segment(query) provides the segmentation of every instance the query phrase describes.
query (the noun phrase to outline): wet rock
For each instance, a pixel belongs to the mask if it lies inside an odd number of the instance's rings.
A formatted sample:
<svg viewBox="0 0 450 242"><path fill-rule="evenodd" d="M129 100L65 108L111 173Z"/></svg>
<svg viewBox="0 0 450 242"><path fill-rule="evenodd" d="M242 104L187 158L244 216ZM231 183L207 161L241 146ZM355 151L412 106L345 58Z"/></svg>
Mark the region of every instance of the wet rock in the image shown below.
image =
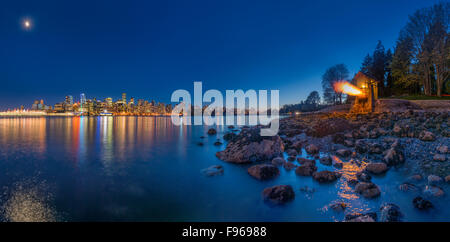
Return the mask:
<svg viewBox="0 0 450 242"><path fill-rule="evenodd" d="M294 149L299 153L297 154L301 154L301 150L303 145L302 146L302 141L297 141L295 142L290 146Z"/></svg>
<svg viewBox="0 0 450 242"><path fill-rule="evenodd" d="M296 157L298 154L296 150L294 149L290 149L285 152L290 156Z"/></svg>
<svg viewBox="0 0 450 242"><path fill-rule="evenodd" d="M368 198L374 198L379 196L381 192L378 186L373 183L369 182L359 182L355 187L355 192L361 194L363 197Z"/></svg>
<svg viewBox="0 0 450 242"><path fill-rule="evenodd" d="M320 183L330 183L336 181L340 176L341 175L336 172L330 171L323 171L319 172L315 172L313 175L313 179L319 182Z"/></svg>
<svg viewBox="0 0 450 242"><path fill-rule="evenodd" d="M369 144L368 152L371 154L382 154L383 152L383 146L377 143L373 143Z"/></svg>
<svg viewBox="0 0 450 242"><path fill-rule="evenodd" d="M338 134L334 134L332 137L333 144L334 143L339 144L343 144L345 141L345 136L341 133L336 133Z"/></svg>
<svg viewBox="0 0 450 242"><path fill-rule="evenodd" d="M313 144L311 144L307 146L306 147L305 149L307 153L311 154L315 154L319 152L319 148L315 145Z"/></svg>
<svg viewBox="0 0 450 242"><path fill-rule="evenodd" d="M228 142L229 141L233 140L237 135L235 133L229 132L230 133L226 133L223 137L224 140Z"/></svg>
<svg viewBox="0 0 450 242"><path fill-rule="evenodd" d="M329 156L323 156L325 157L321 157L319 161L320 161L321 164L326 165L332 165L332 158Z"/></svg>
<svg viewBox="0 0 450 242"><path fill-rule="evenodd" d="M404 183L400 185L399 186L399 190L406 192L409 191L417 191L418 189L415 185L408 183Z"/></svg>
<svg viewBox="0 0 450 242"><path fill-rule="evenodd" d="M211 128L206 132L210 135L214 135L218 133L217 132L216 129L212 128Z"/></svg>
<svg viewBox="0 0 450 242"><path fill-rule="evenodd" d="M204 146L204 143L202 142L198 142L197 145L200 146Z"/></svg>
<svg viewBox="0 0 450 242"><path fill-rule="evenodd" d="M370 182L372 177L366 172L363 171L361 172L356 173L356 176L359 181L366 182Z"/></svg>
<svg viewBox="0 0 450 242"><path fill-rule="evenodd" d="M419 139L423 141L434 141L436 139L435 135L431 132L427 131L422 131L419 135Z"/></svg>
<svg viewBox="0 0 450 242"><path fill-rule="evenodd" d="M344 221L347 222L375 222L377 218L377 217L376 213L368 213L364 214L358 213L353 213L351 214L347 214Z"/></svg>
<svg viewBox="0 0 450 242"><path fill-rule="evenodd" d="M446 161L446 156L443 154L435 154L433 157L434 162L435 161L444 162Z"/></svg>
<svg viewBox="0 0 450 242"><path fill-rule="evenodd" d="M224 174L224 170L223 166L219 165L215 165L211 166L202 170L201 171L202 174L209 177L214 176L222 175Z"/></svg>
<svg viewBox="0 0 450 242"><path fill-rule="evenodd" d="M311 176L317 171L317 167L316 166L304 164L296 168L295 173L300 176Z"/></svg>
<svg viewBox="0 0 450 242"><path fill-rule="evenodd" d="M271 203L276 205L283 204L287 202L291 201L295 198L295 194L293 189L292 186L288 185L279 185L277 186L269 187L264 189L262 193L264 200Z"/></svg>
<svg viewBox="0 0 450 242"><path fill-rule="evenodd" d="M328 135L332 135L337 133L353 129L353 126L347 119L343 118L328 118L330 119L320 120L316 121L308 132L308 136L319 137L323 137Z"/></svg>
<svg viewBox="0 0 450 242"><path fill-rule="evenodd" d="M296 168L298 168L296 167L298 166L293 163L289 162L285 162L283 165L284 168L288 171L292 170Z"/></svg>
<svg viewBox="0 0 450 242"><path fill-rule="evenodd" d="M228 128L229 129L233 129L236 128L232 125L229 125Z"/></svg>
<svg viewBox="0 0 450 242"><path fill-rule="evenodd" d="M351 155L352 154L351 150L345 149L340 149L336 151L337 154L342 157L347 157Z"/></svg>
<svg viewBox="0 0 450 242"><path fill-rule="evenodd" d="M266 180L274 178L278 176L279 174L279 170L276 166L269 164L263 164L259 165L255 165L248 168L248 170L247 170L250 175L259 180Z"/></svg>
<svg viewBox="0 0 450 242"><path fill-rule="evenodd" d="M420 210L427 210L431 208L433 208L433 204L429 201L419 196L417 197L415 197L412 202L415 208L419 209Z"/></svg>
<svg viewBox="0 0 450 242"><path fill-rule="evenodd" d="M385 173L388 169L387 165L386 164L381 162L376 162L378 163L370 163L366 166L365 170L370 173L372 174L376 174L376 175Z"/></svg>
<svg viewBox="0 0 450 242"><path fill-rule="evenodd" d="M215 147L216 146L219 146L223 144L222 142L218 141L214 142Z"/></svg>
<svg viewBox="0 0 450 242"><path fill-rule="evenodd" d="M435 185L440 183L444 180L440 177L435 175L429 175L427 178L428 184L431 185Z"/></svg>
<svg viewBox="0 0 450 242"><path fill-rule="evenodd" d="M260 136L260 128L250 128L248 129L244 129L232 140L228 143L224 151L217 152L216 155L219 159L229 162L236 163L248 163L260 161L265 161L273 159L275 157L281 156L284 150L284 146L282 140L278 135L274 136Z"/></svg>
<svg viewBox="0 0 450 242"><path fill-rule="evenodd" d="M348 147L353 147L354 145L354 144L353 140L345 140L344 143L345 146Z"/></svg>
<svg viewBox="0 0 450 242"><path fill-rule="evenodd" d="M444 154L448 153L448 146L444 145L442 145L438 147L437 150L439 153Z"/></svg>
<svg viewBox="0 0 450 242"><path fill-rule="evenodd" d="M281 157L277 157L273 159L272 160L272 165L278 166L283 165L286 161Z"/></svg>
<svg viewBox="0 0 450 242"><path fill-rule="evenodd" d="M296 157L294 156L290 156L286 159L288 159L288 161L292 162L296 160Z"/></svg>
<svg viewBox="0 0 450 242"><path fill-rule="evenodd" d="M337 212L342 212L346 209L348 205L346 203L342 202L337 202L332 204L331 203L330 208Z"/></svg>
<svg viewBox="0 0 450 242"><path fill-rule="evenodd" d="M447 175L445 178L445 182L450 183L450 175Z"/></svg>
<svg viewBox="0 0 450 242"><path fill-rule="evenodd" d="M428 196L439 197L443 196L444 195L444 191L440 188L436 186L427 185L424 190L423 193Z"/></svg>
<svg viewBox="0 0 450 242"><path fill-rule="evenodd" d="M401 220L402 214L399 207L397 205L390 203L386 203L388 204L383 204L380 209L380 222L400 222Z"/></svg>

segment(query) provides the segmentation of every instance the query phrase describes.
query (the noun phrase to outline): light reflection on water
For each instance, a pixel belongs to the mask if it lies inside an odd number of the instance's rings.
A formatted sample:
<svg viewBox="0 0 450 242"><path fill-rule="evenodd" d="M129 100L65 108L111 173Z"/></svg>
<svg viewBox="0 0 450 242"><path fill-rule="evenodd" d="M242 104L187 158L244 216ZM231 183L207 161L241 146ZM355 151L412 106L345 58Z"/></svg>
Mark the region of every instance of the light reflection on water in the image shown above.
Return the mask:
<svg viewBox="0 0 450 242"><path fill-rule="evenodd" d="M446 221L450 216L448 208L435 213L426 214L414 209L410 201L419 194L404 194L399 192L397 186L406 179L400 170L392 169L384 176L373 178L374 183L380 186L382 193L380 198L368 200L354 193L353 188L347 185L348 180L356 178L356 173L364 168L364 162L359 166L347 160L343 160L342 177L335 183L327 185L317 183L310 177L299 177L292 171L281 168L279 177L273 180L261 182L247 175L247 165L235 165L218 160L214 153L224 149L226 144L219 146L212 145L218 138L222 139L223 134L230 131L226 126L216 126L218 135L207 135L208 126L173 126L169 117L54 117L50 118L0 118L0 188L3 194L0 198L1 215L0 220L15 221L51 221L55 220L74 221L289 221L341 221L345 213L377 211L383 202L392 202L399 205L409 221ZM293 202L280 207L268 207L261 198L261 192L265 187L290 183L294 188L297 197ZM201 175L200 170L219 163L226 170L223 176L209 178ZM349 205L344 213L336 213L327 207L334 202L344 202ZM438 200L432 200L436 207L442 208L448 205L448 196ZM317 162L320 170L340 170L329 166L324 166ZM306 186L316 191L305 194L299 189ZM197 142L203 142L205 146L198 146ZM308 157L303 149L302 156Z"/></svg>

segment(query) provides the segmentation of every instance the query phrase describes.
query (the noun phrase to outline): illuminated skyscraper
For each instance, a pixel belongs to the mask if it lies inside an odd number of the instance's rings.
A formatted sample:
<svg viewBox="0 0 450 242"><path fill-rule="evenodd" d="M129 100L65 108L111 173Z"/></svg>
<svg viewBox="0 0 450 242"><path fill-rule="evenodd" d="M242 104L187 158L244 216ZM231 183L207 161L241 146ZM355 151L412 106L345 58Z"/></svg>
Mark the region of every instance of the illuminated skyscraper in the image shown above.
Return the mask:
<svg viewBox="0 0 450 242"><path fill-rule="evenodd" d="M80 97L80 101L81 107L86 103L86 97L84 93L81 93Z"/></svg>
<svg viewBox="0 0 450 242"><path fill-rule="evenodd" d="M124 105L127 105L127 102L126 93L122 93L122 101Z"/></svg>

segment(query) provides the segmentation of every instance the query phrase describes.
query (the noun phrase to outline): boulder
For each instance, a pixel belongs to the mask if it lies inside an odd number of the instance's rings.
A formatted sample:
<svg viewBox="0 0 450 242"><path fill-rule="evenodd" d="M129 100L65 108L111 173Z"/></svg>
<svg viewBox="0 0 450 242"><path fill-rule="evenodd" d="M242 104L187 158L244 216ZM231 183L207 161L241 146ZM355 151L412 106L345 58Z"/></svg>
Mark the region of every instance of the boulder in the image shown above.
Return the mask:
<svg viewBox="0 0 450 242"><path fill-rule="evenodd" d="M250 175L259 180L266 180L274 178L278 176L279 174L279 170L276 166L269 164L263 164L259 165L255 165L248 168L248 170L247 170Z"/></svg>
<svg viewBox="0 0 450 242"><path fill-rule="evenodd" d="M371 182L359 182L355 187L355 192L361 194L363 197L368 198L373 198L378 197L381 193L381 192L378 186Z"/></svg>
<svg viewBox="0 0 450 242"><path fill-rule="evenodd" d="M380 209L380 222L400 222L401 220L402 214L399 207L397 205L390 203L385 203L387 204L383 204Z"/></svg>
<svg viewBox="0 0 450 242"><path fill-rule="evenodd" d="M218 133L217 132L216 129L212 128L211 128L206 132L210 135L214 135Z"/></svg>
<svg viewBox="0 0 450 242"><path fill-rule="evenodd" d="M279 186L268 187L270 188L265 188L262 193L264 200L271 203L276 205L283 204L287 202L291 201L295 198L295 194L293 188L289 185L277 185Z"/></svg>
<svg viewBox="0 0 450 242"><path fill-rule="evenodd" d="M223 175L224 171L224 170L223 166L219 165L215 165L211 166L202 170L201 171L202 174L209 177L214 176Z"/></svg>
<svg viewBox="0 0 450 242"><path fill-rule="evenodd" d="M366 166L365 170L370 173L372 174L376 174L376 175L384 173L388 170L388 168L386 164L381 162L377 162L375 163L370 163Z"/></svg>
<svg viewBox="0 0 450 242"><path fill-rule="evenodd" d="M276 157L282 156L284 150L284 146L282 140L278 135L274 136L260 136L260 128L247 128L249 129L244 129L232 140L228 143L224 151L220 151L216 153L217 157L222 160L233 163L250 163L260 161L264 161L271 160Z"/></svg>
<svg viewBox="0 0 450 242"><path fill-rule="evenodd" d="M419 196L417 197L415 197L412 202L414 207L420 210L427 210L431 208L433 208L433 204L429 201Z"/></svg>
<svg viewBox="0 0 450 242"><path fill-rule="evenodd" d="M344 221L347 222L375 222L377 218L377 217L376 213L368 213L364 214L358 213L354 213L352 214L347 214Z"/></svg>
<svg viewBox="0 0 450 242"><path fill-rule="evenodd" d="M360 153L361 154L366 153L367 151L367 144L364 140L360 139L355 142L355 148L356 152Z"/></svg>
<svg viewBox="0 0 450 242"><path fill-rule="evenodd" d="M307 153L311 154L315 154L319 152L319 148L315 145L313 144L311 144L307 146L306 147L305 149Z"/></svg>
<svg viewBox="0 0 450 242"><path fill-rule="evenodd" d="M272 165L278 166L282 165L286 162L285 159L284 159L281 157L277 157L273 159L272 160Z"/></svg>
<svg viewBox="0 0 450 242"><path fill-rule="evenodd" d="M433 141L437 138L435 136L432 132L428 131L422 131L419 135L419 139L423 141Z"/></svg>
<svg viewBox="0 0 450 242"><path fill-rule="evenodd" d="M336 181L340 176L341 175L336 172L330 171L323 171L319 172L315 172L313 175L313 179L319 182L320 183L330 183Z"/></svg>

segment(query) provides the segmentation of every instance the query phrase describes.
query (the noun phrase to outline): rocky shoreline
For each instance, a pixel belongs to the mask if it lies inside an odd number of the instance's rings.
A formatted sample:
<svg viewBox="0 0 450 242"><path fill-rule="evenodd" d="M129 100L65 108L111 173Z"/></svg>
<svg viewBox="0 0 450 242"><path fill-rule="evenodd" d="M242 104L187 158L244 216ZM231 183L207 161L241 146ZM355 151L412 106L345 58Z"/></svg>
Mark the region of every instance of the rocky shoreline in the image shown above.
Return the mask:
<svg viewBox="0 0 450 242"><path fill-rule="evenodd" d="M364 114L338 113L312 113L281 119L279 135L272 137L259 137L260 127L242 127L239 133L231 131L225 134L224 140L228 141L225 150L215 153L219 159L227 162L239 164L252 164L248 169L249 175L259 180L277 179L280 174L279 169L294 170L297 176L309 176L319 184L333 183L340 179L353 188L354 193L366 199L373 199L381 196L380 186L372 182L372 176L380 176L392 169L401 169L411 177L398 186L399 191L418 191L419 195L410 204L419 210L426 210L433 207L431 200L445 196L443 186L447 186L450 181L449 147L450 143L450 124L448 111L439 111L407 110L403 112L383 112ZM346 214L345 221L401 221L401 208L395 204L386 203L381 206L378 214ZM295 194L290 184L281 184L277 186L266 188L262 193L263 200L271 204L278 205L295 200ZM353 164L358 170L353 177L342 173L345 164ZM345 211L346 203L330 204L331 209ZM318 170L317 162L330 168L325 170ZM299 157L305 151L309 158Z"/></svg>

